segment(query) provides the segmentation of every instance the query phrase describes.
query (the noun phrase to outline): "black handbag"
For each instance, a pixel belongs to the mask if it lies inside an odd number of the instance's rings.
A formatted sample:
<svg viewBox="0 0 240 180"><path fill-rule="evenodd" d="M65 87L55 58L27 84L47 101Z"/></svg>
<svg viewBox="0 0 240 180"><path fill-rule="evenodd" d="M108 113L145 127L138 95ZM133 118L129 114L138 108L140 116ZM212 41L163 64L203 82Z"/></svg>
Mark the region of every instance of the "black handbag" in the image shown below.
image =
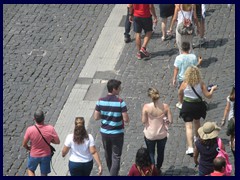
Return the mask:
<svg viewBox="0 0 240 180"><path fill-rule="evenodd" d="M198 94L194 88L195 87L191 87L194 92L198 97L201 101L203 105L205 111L208 111L209 109L209 105L206 101L205 102L199 94Z"/></svg>
<svg viewBox="0 0 240 180"><path fill-rule="evenodd" d="M54 147L49 144L44 137L41 132L36 125L35 126L41 135L43 139L47 144L50 148L51 150L51 156L53 156L55 151L56 151Z"/></svg>

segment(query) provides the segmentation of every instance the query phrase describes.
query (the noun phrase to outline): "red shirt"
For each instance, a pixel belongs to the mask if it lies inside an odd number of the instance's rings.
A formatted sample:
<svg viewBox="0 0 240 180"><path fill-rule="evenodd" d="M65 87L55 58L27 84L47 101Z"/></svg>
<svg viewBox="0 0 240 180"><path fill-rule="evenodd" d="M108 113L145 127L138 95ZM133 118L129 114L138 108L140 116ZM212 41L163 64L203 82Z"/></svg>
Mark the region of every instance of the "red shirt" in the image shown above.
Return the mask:
<svg viewBox="0 0 240 180"><path fill-rule="evenodd" d="M149 4L133 4L133 8L134 16L136 17L147 18L151 17L150 9Z"/></svg>
<svg viewBox="0 0 240 180"><path fill-rule="evenodd" d="M138 169L137 170L136 164L133 164L128 174L128 176L142 176ZM158 172L156 168L154 167L152 172L152 176L158 176ZM145 173L150 169L152 168L150 167L145 167L141 170Z"/></svg>
<svg viewBox="0 0 240 180"><path fill-rule="evenodd" d="M210 176L225 176L225 174L221 172L215 171L211 173Z"/></svg>

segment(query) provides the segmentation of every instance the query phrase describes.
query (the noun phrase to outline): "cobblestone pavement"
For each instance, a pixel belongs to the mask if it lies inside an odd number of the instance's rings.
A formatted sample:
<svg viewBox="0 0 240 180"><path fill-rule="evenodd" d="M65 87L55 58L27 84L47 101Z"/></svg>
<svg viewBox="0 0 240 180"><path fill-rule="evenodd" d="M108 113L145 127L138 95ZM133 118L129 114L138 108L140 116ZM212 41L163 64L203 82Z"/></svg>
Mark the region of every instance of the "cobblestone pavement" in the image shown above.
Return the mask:
<svg viewBox="0 0 240 180"><path fill-rule="evenodd" d="M115 69L120 72L114 78L121 80L123 88L122 93L119 95L125 100L129 110L130 124L126 127L125 134L123 151L121 161L120 175L127 175L128 171L135 160L135 156L138 149L142 146L146 146L143 137L143 126L141 122L141 111L143 104L151 101L147 96L147 89L152 86L156 87L160 92L160 99L164 102L169 104L173 114L174 122L170 129L170 135L166 145L165 153L165 157L162 169L164 176L190 176L198 174L192 157L185 155L186 147L185 127L182 119L178 118L179 110L174 106L177 102L177 90L172 87L173 66L175 58L178 54L178 50L174 46L175 38L169 41L161 42L160 23L158 23L158 29L150 41L148 48L152 54L152 58L147 61L140 61L136 59L136 53L135 42L126 45ZM201 49L197 48L194 49L196 55L202 54L203 60L201 68L205 84L218 84L218 89L211 100L207 100L210 104L210 110L207 115L206 121L221 121L226 103L226 98L230 92L235 79L235 5L229 10L226 5L211 5L207 6L206 26L206 33L207 43ZM99 125L93 122L89 128L96 138L96 141L100 150L103 161L105 161L101 142L101 137L98 128ZM232 163L233 157L228 144L229 137L226 136L226 124L219 135L225 144ZM158 6L155 6L158 14L159 12ZM105 169L106 175L108 175L107 169ZM202 125L205 120L201 120ZM93 171L95 175L97 170ZM194 41L198 40L196 37Z"/></svg>
<svg viewBox="0 0 240 180"><path fill-rule="evenodd" d="M96 42L98 36L114 5L4 5L4 63L3 102L4 106L3 131L4 136L3 141L3 175L25 175L26 165L26 154L21 151L21 143L26 127L33 124L32 117L34 111L38 108L43 108L46 114L47 123L55 124L59 114L89 55ZM171 86L173 70L173 64L178 51L174 46L175 39L161 43L160 22L157 30L151 40L148 47L152 54L152 59L148 61L136 61L136 54L135 41L125 45L123 52L115 68L117 75L109 74L102 79L116 78L122 81L123 85L121 96L126 102L129 110L130 125L126 127L120 175L126 175L135 159L136 150L145 144L143 138L143 126L141 122L141 109L143 104L150 101L147 96L147 89L153 85L160 90L161 99L170 105L174 118L174 122L170 128L170 135L166 146L164 163L162 168L165 176L188 175L197 175L193 160L194 159L185 155L186 146L184 122L177 117L179 112L175 107L177 100L177 90ZM235 79L235 5L228 9L226 5L209 5L207 9L206 26L206 34L207 42L201 49L201 53L204 60L201 69L206 84L218 84L219 88L210 101L210 109L206 120L217 121L221 120L226 102L226 98L230 91ZM94 135L104 166L104 175L108 175L99 132L99 123L92 119L87 131ZM224 142L232 163L233 159L228 143L228 138L225 134L226 124L220 134ZM96 175L96 163L91 175ZM196 48L194 53L199 54L200 49ZM155 11L159 14L158 6Z"/></svg>
<svg viewBox="0 0 240 180"><path fill-rule="evenodd" d="M3 111L4 115L3 120L3 175L24 175L26 170L26 155L24 150L20 148L26 127L33 124L33 113L38 108L42 108L46 113L46 122L54 125L68 96L96 42L101 31L114 5L99 4L99 5L94 4L88 5L84 4L80 5L33 5L35 4L15 5L3 5L4 26L3 39L4 54L3 83L3 92L4 96L3 101Z"/></svg>

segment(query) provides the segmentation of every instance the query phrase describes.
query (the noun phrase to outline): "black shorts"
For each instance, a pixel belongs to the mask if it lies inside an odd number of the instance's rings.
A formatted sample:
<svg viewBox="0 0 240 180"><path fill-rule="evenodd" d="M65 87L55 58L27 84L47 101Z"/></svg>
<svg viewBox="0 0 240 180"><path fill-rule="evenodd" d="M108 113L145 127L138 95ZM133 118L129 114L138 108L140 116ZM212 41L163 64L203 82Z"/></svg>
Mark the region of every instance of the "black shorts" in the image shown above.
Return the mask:
<svg viewBox="0 0 240 180"><path fill-rule="evenodd" d="M174 13L175 5L173 4L159 4L160 13L160 17L162 18L166 18L174 15Z"/></svg>
<svg viewBox="0 0 240 180"><path fill-rule="evenodd" d="M150 32L148 31L153 31L152 27L153 25L152 17L146 18L136 17L135 16L133 20L134 32L137 33L141 33L143 29L145 33Z"/></svg>

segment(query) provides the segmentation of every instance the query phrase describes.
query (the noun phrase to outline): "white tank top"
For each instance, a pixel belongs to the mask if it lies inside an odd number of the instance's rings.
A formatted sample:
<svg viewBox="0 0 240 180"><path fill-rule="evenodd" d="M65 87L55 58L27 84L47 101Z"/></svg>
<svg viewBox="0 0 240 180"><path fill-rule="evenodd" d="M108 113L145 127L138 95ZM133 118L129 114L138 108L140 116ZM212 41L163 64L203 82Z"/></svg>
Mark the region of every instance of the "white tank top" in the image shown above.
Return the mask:
<svg viewBox="0 0 240 180"><path fill-rule="evenodd" d="M183 22L184 17L191 20L192 23L192 20L193 10L189 11L179 10L178 12L178 16L177 21L178 19L178 23L179 25L182 21Z"/></svg>
<svg viewBox="0 0 240 180"><path fill-rule="evenodd" d="M184 90L184 97L187 97L193 99L200 99L198 97L194 92L191 87L192 86L187 85L187 86ZM199 94L199 96L203 97L202 96L202 91L200 83L194 86L195 91Z"/></svg>

